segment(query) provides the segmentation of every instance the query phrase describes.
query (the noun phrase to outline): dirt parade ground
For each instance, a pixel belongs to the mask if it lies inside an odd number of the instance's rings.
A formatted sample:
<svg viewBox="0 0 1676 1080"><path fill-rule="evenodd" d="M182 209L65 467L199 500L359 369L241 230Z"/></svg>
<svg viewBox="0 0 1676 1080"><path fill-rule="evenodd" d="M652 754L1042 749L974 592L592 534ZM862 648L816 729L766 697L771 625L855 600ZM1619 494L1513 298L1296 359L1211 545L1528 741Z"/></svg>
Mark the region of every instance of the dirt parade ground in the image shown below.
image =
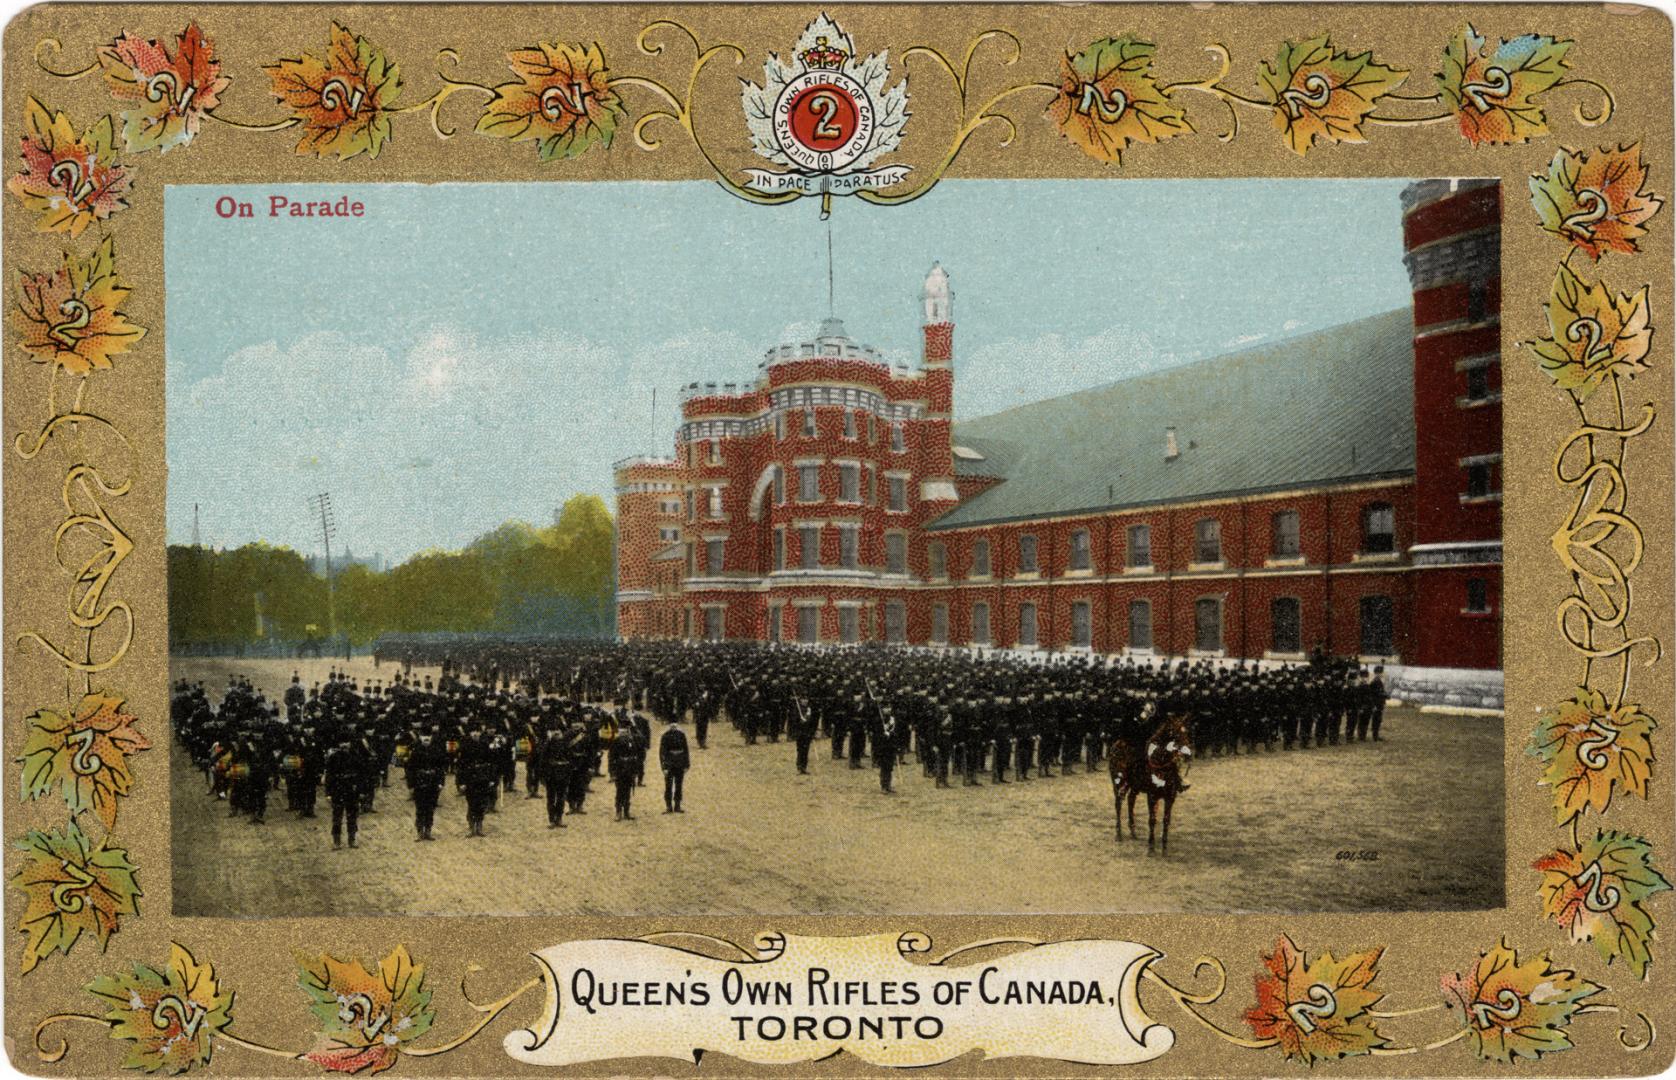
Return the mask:
<svg viewBox="0 0 1676 1080"><path fill-rule="evenodd" d="M661 773L653 753L630 822L612 821L610 782L597 778L583 814L550 831L543 800L526 798L520 764L517 791L503 796L483 838L468 838L464 798L448 783L438 810L434 844L415 843L413 810L398 766L362 821L358 849L332 850L328 804L311 820L286 811L283 791L271 797L265 825L230 816L180 746L171 744L174 912L186 916L294 916L403 914L705 914L1285 912L1474 909L1502 903L1503 726L1500 719L1429 714L1404 706L1386 712L1385 741L1197 760L1175 809L1168 857L1146 855L1144 798L1137 807L1142 842L1114 839L1111 785L1105 772L937 790L911 756L897 769L897 794L881 794L877 771L831 759L828 743L816 741L809 775L797 776L791 742L747 744L724 719L686 777L685 814L663 814ZM232 673L244 674L273 701L296 669L307 685L325 678L332 661L176 659L172 675L202 681L216 702ZM358 658L348 669L359 679L391 677L397 669Z"/></svg>

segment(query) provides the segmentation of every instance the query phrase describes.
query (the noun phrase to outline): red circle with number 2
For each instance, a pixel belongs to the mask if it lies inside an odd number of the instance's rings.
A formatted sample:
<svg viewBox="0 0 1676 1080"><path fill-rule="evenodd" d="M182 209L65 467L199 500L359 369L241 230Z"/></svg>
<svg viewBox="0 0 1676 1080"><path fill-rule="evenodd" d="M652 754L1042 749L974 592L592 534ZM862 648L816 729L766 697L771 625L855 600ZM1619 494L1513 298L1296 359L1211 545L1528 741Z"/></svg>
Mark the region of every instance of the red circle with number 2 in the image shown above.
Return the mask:
<svg viewBox="0 0 1676 1080"><path fill-rule="evenodd" d="M845 144L856 132L859 122L859 112L856 103L848 91L830 84L817 84L799 91L789 103L788 118L791 133L799 144L815 152L830 152Z"/></svg>

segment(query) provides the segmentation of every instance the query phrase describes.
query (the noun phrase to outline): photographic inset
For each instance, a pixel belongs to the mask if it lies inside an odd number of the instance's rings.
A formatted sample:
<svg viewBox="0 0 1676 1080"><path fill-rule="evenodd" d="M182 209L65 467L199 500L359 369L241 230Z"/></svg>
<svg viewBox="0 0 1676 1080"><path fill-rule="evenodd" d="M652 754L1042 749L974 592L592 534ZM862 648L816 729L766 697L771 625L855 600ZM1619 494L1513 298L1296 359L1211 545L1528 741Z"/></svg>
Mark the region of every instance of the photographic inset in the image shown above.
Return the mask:
<svg viewBox="0 0 1676 1080"><path fill-rule="evenodd" d="M756 208L717 211L705 184L171 187L166 200L174 907L182 915L1397 911L1490 908L1502 901L1500 190L1493 180L952 182L889 217ZM347 195L363 216L294 219L266 212L272 200L329 202Z"/></svg>

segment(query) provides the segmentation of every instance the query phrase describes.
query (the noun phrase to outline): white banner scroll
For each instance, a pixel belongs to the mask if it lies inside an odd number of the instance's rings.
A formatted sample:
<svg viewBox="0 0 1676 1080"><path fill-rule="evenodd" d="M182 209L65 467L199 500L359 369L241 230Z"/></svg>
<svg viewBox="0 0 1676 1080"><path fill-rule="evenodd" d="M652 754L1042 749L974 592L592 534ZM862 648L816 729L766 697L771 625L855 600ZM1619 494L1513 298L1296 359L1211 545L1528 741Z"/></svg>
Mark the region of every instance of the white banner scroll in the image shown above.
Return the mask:
<svg viewBox="0 0 1676 1080"><path fill-rule="evenodd" d="M998 949L960 949L971 956L995 956L958 964L913 962L907 957L930 946L921 934L847 937L764 936L754 957L740 948L740 960L723 960L667 945L631 940L585 940L552 946L534 954L544 973L546 1005L536 1026L508 1033L504 1049L519 1062L555 1066L626 1057L656 1056L695 1061L712 1051L764 1065L819 1060L842 1050L874 1065L900 1067L935 1065L979 1048L989 1058L1032 1056L1089 1064L1135 1064L1156 1058L1174 1045L1173 1031L1147 1018L1136 991L1141 973L1160 953L1144 945L1112 940L1079 940L1040 945L997 956Z"/></svg>

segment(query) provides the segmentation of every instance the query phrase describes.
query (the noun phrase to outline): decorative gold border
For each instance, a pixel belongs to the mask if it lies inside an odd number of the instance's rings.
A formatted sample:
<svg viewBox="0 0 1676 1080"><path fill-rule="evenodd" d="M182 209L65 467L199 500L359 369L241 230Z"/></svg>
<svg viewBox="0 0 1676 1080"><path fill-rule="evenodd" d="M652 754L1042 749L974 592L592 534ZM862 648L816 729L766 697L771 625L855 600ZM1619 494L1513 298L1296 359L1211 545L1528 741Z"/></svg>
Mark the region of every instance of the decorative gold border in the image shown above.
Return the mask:
<svg viewBox="0 0 1676 1080"><path fill-rule="evenodd" d="M215 40L193 21L170 39L114 31L134 16L153 33L171 21L153 9L85 9L86 25L108 22L110 37L79 43L42 35L32 47L36 70L8 79L6 109L22 116L22 166L7 182L12 207L58 241L58 261L20 271L7 315L10 389L45 407L13 437L14 483L51 475L62 507L48 544L70 586L62 611L13 616L12 656L34 649L64 675L64 706L30 709L21 764L24 799L64 799L67 816L17 839L12 912L25 941L14 970L21 977L90 935L103 948L140 913L142 871L114 838L120 807L149 766L128 760L151 745L121 694L108 689L137 640L136 610L113 585L136 546L123 507L136 490L136 451L115 413L98 409L92 391L148 333L129 313L114 231L141 199L159 203L160 188L136 186L145 152L188 153L207 121L246 134L290 131L295 155L363 164L390 152L397 116L422 112L439 142L462 130L455 99L477 99L476 134L534 144L538 160L553 168L609 152L622 125L639 151L660 151L659 125L674 124L725 193L755 203L785 203L811 192L762 193L734 179L741 124L700 90L711 65L761 60L757 51L731 41L711 43L683 20L648 18L634 39L639 62L669 69L672 43L693 54L685 74L613 73L598 42L548 41L535 28L505 56L515 78L499 85L454 76L466 51L454 44L434 50L437 90L405 105L400 67L374 40L348 28L369 16L303 9L320 29L256 71L217 60ZM906 78L939 72L954 88L953 137L901 191L858 190L859 200L888 208L930 194L986 127L1008 148L1021 134L1017 107L1039 100L1060 141L1113 168L1126 151L1198 133L1190 96L1212 97L1227 115L1218 146L1238 138L1242 111L1262 112L1299 160L1341 143L1351 153L1377 129L1454 124L1479 163L1528 171L1537 226L1565 244L1544 307L1550 333L1524 345L1575 408L1576 424L1556 446L1551 477L1573 504L1551 537L1571 590L1554 611L1554 630L1583 666L1574 693L1542 714L1526 749L1541 762L1564 843L1529 864L1540 873L1541 911L1573 946L1591 940L1600 959L1646 981L1655 969L1653 906L1669 888L1646 837L1606 825L1620 797L1647 798L1670 679L1632 694L1636 673L1661 661L1660 626L1640 622L1632 581L1667 530L1643 527L1631 513L1629 444L1657 428L1658 403L1634 400L1632 377L1654 367L1654 313L1669 306L1623 270L1663 202L1650 191L1641 137L1614 131L1615 144L1558 150L1545 165L1530 152L1549 136L1549 96L1576 87L1594 95L1570 110L1579 127L1607 126L1619 109L1607 81L1572 74L1573 38L1536 32L1492 40L1462 22L1444 42L1431 93L1398 93L1425 80L1319 35L1288 38L1249 73L1253 90L1231 82L1236 47L1206 39L1220 70L1206 78L1161 82L1159 46L1137 34L1093 38L1056 58L1000 26L975 32L958 51L922 42L897 53ZM1594 1001L1607 988L1539 954L1522 962L1506 938L1531 933L1516 924L1463 971L1440 976L1444 1004L1382 1012L1374 983L1385 946L1312 959L1282 932L1256 975L1257 1005L1241 1017L1250 1034L1204 1013L1227 989L1224 961L1207 955L1192 970L1215 974L1213 989L1192 993L1149 968L1146 976L1210 1033L1235 1048L1274 1048L1304 1065L1356 1056L1412 1055L1464 1041L1479 1060L1506 1062L1569 1049L1571 1020L1601 1011L1634 1015L1617 1030L1625 1049L1646 1049L1658 1034L1648 1011ZM292 1052L231 1034L234 993L178 942L160 968L137 962L86 983L104 1013L54 1012L32 1023L39 1061L63 1060L69 1043L44 1041L55 1023L95 1021L131 1044L125 1065L152 1071L208 1066L216 1042L343 1071L380 1071L406 1056L446 1053L469 1042L534 984L481 1006L459 987L477 1018L452 1040L416 1047L434 1016L423 970L399 944L375 968L322 953L301 961L299 980L320 1022L314 1049ZM118 107L84 128L50 104L59 86L98 75ZM228 116L222 97L244 79L267 80L279 117ZM1378 1024L1443 1009L1455 1018L1447 1033L1395 1045ZM238 27L237 7L194 8L218 35ZM751 14L790 27L815 13L777 5ZM1671 460L1664 445L1636 459L1668 481ZM368 1034L372 1013L407 1025ZM366 1010L342 1016L342 1000L364 993ZM1321 9L1284 9L1308 26ZM1504 190L1510 216L1528 213ZM1635 123L1668 126L1668 112ZM41 627L67 621L69 638ZM1670 175L1668 153L1650 163Z"/></svg>

